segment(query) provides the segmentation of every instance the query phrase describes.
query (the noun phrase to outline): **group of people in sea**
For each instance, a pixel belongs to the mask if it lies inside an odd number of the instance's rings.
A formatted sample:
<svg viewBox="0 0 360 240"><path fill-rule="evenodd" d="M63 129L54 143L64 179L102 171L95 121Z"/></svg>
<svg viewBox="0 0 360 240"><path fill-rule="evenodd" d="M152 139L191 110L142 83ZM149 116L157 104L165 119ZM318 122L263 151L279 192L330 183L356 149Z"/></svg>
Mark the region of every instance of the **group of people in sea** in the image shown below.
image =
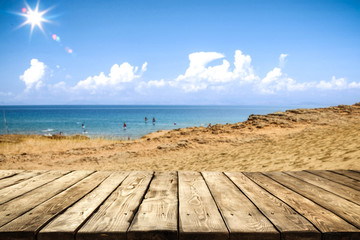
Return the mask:
<svg viewBox="0 0 360 240"><path fill-rule="evenodd" d="M87 134L88 133L87 130L85 126L85 122L82 122L81 127L82 125L83 133L83 134ZM123 130L126 130L127 129L127 125L125 121L123 124ZM155 125L156 119L155 121L155 117L153 117L152 120L152 124ZM146 123L147 125L148 119L145 115L145 125ZM209 123L208 128L211 128L212 127L211 123ZM63 132L60 132L59 135L62 136L63 134ZM176 125L176 122L174 122L174 125Z"/></svg>
<svg viewBox="0 0 360 240"><path fill-rule="evenodd" d="M83 134L87 134L88 133L86 128L85 126L85 122L82 122L81 127L82 125L83 133ZM127 125L125 121L123 124L123 130L126 130L127 129ZM153 117L152 122L153 125L155 125L156 119L155 121L155 117ZM148 120L148 119L145 115L145 124L147 124ZM59 134L61 137L64 133L63 132L59 132ZM209 123L208 128L211 128L212 127L211 123ZM174 125L176 125L176 122L174 122Z"/></svg>
<svg viewBox="0 0 360 240"><path fill-rule="evenodd" d="M126 126L126 122L124 122L123 125L123 129L126 130L127 124ZM155 117L153 117L152 122L153 125L155 125L156 119L155 121ZM145 115L145 124L147 124L148 119ZM176 126L176 123L175 124Z"/></svg>
<svg viewBox="0 0 360 240"><path fill-rule="evenodd" d="M87 130L85 126L85 122L82 123L83 134L87 134ZM123 125L123 129L126 130L127 126L126 122L124 122ZM153 117L152 122L153 125L155 125L156 119L155 121L155 117ZM147 123L148 119L149 118L145 117L145 123ZM176 123L173 124L176 125Z"/></svg>
<svg viewBox="0 0 360 240"><path fill-rule="evenodd" d="M87 134L87 129L85 127L85 122L82 123L83 134Z"/></svg>
<svg viewBox="0 0 360 240"><path fill-rule="evenodd" d="M155 124L155 117L153 117L152 122L154 126ZM145 115L145 123L147 123L148 119Z"/></svg>

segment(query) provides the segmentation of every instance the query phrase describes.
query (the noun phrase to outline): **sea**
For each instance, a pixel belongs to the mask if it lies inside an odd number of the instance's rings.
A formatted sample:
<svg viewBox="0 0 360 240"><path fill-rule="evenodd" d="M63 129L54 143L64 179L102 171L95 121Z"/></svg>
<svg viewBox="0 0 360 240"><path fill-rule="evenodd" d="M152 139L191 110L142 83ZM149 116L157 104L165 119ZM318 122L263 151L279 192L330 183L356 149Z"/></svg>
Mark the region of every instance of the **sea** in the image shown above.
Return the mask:
<svg viewBox="0 0 360 240"><path fill-rule="evenodd" d="M136 139L152 132L197 126L207 127L209 125L232 123L245 121L252 114L266 114L278 111L284 111L288 109L299 108L319 107L317 106L174 106L112 105L38 105L34 106L27 105L23 106L0 106L1 115L0 134L34 134L50 136L61 132L64 135L74 135L79 134L88 136L92 138L121 139ZM125 122L126 128L123 127ZM146 123L145 117L148 119Z"/></svg>

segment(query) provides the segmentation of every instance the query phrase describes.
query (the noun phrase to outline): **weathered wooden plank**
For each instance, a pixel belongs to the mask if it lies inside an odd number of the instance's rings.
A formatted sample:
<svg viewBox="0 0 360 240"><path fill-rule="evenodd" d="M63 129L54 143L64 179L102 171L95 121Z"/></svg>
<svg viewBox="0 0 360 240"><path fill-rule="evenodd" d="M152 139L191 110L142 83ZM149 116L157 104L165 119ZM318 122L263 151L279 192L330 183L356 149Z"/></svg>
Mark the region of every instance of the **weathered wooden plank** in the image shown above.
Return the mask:
<svg viewBox="0 0 360 240"><path fill-rule="evenodd" d="M136 240L140 239L144 240L155 239L160 239L177 240L178 214L177 180L177 172L157 172L154 176L147 193L136 214L127 234L127 239L132 240Z"/></svg>
<svg viewBox="0 0 360 240"><path fill-rule="evenodd" d="M106 179L95 189L74 205L68 209L63 213L57 217L47 225L39 232L37 236L37 240L71 240L75 239L75 235L76 231L90 216L107 197L116 189L125 178L129 174L125 172L114 172Z"/></svg>
<svg viewBox="0 0 360 240"><path fill-rule="evenodd" d="M8 201L34 189L50 182L70 172L68 171L49 171L51 172L46 172L42 174L31 178L14 185L9 186L0 190L0 204L2 204Z"/></svg>
<svg viewBox="0 0 360 240"><path fill-rule="evenodd" d="M354 179L358 181L360 181L360 173L356 172L357 171L345 170L333 170L331 171L339 174L344 175L350 178Z"/></svg>
<svg viewBox="0 0 360 240"><path fill-rule="evenodd" d="M100 240L102 239L107 240L115 240L126 239L126 232L129 227L134 215L144 196L152 177L152 172L132 172L122 183L109 197L81 228L76 235L76 239L86 240L87 239L91 240L95 239Z"/></svg>
<svg viewBox="0 0 360 240"><path fill-rule="evenodd" d="M48 222L62 211L77 201L101 183L106 178L110 175L110 172L106 172L97 172L87 177L69 188L50 199L14 220L0 228L0 239L7 240L13 240L11 239L22 240L35 239L37 233L43 225Z"/></svg>
<svg viewBox="0 0 360 240"><path fill-rule="evenodd" d="M346 220L354 225L359 228L360 226L360 206L347 200L343 198L333 194L321 188L320 188L296 178L280 172L272 172L270 173L264 173L264 174L286 186L296 192L308 198L339 216Z"/></svg>
<svg viewBox="0 0 360 240"><path fill-rule="evenodd" d="M56 180L31 191L21 196L10 201L0 205L0 212L2 216L0 218L0 227L7 223L45 201L69 187L92 173L92 171L75 171L77 172L72 172Z"/></svg>
<svg viewBox="0 0 360 240"><path fill-rule="evenodd" d="M280 239L280 233L276 230L272 224L257 208L227 177L223 173L217 172L203 172L202 174L213 196L230 231L230 239L239 240L243 239L260 240L267 240ZM182 202L180 197L180 206ZM210 240L215 238L206 238ZM181 189L181 184L179 184L179 185Z"/></svg>
<svg viewBox="0 0 360 240"><path fill-rule="evenodd" d="M179 239L183 240L194 239L198 240L203 239L205 240L210 239L215 240L228 239L229 233L210 192L201 174L197 172L178 172L179 198Z"/></svg>
<svg viewBox="0 0 360 240"><path fill-rule="evenodd" d="M307 172L301 171L298 171L294 172L285 172L290 175L298 178L309 183L317 186L344 198L355 203L360 204L360 191L355 190L351 188L326 179L312 174Z"/></svg>
<svg viewBox="0 0 360 240"><path fill-rule="evenodd" d="M259 209L275 226L281 233L281 238L288 240L299 240L305 239L307 240L314 239L321 240L321 234L313 226L313 225L287 205L260 187L251 180L241 173L225 173L240 189Z"/></svg>
<svg viewBox="0 0 360 240"><path fill-rule="evenodd" d="M31 178L44 172L45 171L24 171L10 177L5 178L0 180L0 189L16 184L27 179Z"/></svg>
<svg viewBox="0 0 360 240"><path fill-rule="evenodd" d="M23 170L0 170L0 179L5 178L12 176L21 172L23 172Z"/></svg>
<svg viewBox="0 0 360 240"><path fill-rule="evenodd" d="M306 171L311 173L322 177L327 179L347 186L360 191L360 182L354 179L348 177L324 170L313 170L311 171Z"/></svg>
<svg viewBox="0 0 360 240"><path fill-rule="evenodd" d="M243 173L257 183L259 185L289 205L299 213L306 218L318 229L323 233L323 240L331 240L336 239L343 240L360 239L360 230L355 227L333 213L322 207L310 200L289 189L260 173Z"/></svg>

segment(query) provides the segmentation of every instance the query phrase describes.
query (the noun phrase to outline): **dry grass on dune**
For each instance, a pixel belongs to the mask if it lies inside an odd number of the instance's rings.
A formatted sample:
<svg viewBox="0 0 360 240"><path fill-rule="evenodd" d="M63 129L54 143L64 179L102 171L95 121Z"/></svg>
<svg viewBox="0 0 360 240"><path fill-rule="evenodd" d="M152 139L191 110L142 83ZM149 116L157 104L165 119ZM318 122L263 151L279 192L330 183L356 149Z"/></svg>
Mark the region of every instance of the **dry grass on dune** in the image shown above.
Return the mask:
<svg viewBox="0 0 360 240"><path fill-rule="evenodd" d="M121 141L101 139L91 139L81 136L49 138L42 136L0 135L0 169L81 169L104 170L147 170L156 171L179 170L210 171L274 171L314 169L351 169L360 170L360 103L352 106L341 106L322 109L308 109L292 110L265 115L252 115L247 121L235 124L217 125L210 128L197 127L168 131L162 131L150 134L140 139L131 141Z"/></svg>
<svg viewBox="0 0 360 240"><path fill-rule="evenodd" d="M93 148L104 145L112 144L117 141L98 138L92 139L79 135L63 137L59 136L55 136L51 137L36 135L4 135L0 137L0 154L21 154L19 155L35 154L53 152L65 152L74 149L86 147Z"/></svg>

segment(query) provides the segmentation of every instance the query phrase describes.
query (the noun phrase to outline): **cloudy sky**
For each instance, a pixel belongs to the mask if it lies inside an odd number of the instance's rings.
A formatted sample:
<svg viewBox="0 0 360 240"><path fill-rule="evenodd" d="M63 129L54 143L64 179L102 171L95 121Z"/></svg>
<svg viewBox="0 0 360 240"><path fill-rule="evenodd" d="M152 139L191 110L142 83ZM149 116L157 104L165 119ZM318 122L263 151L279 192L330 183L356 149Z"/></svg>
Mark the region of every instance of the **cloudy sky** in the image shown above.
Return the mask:
<svg viewBox="0 0 360 240"><path fill-rule="evenodd" d="M109 0L105 1L91 0L84 1L64 0L59 1L47 0L34 1L10 0L0 0L0 104L210 104L238 105L245 104L280 105L299 104L319 104L326 105L351 104L360 101L360 1L306 0L281 1L253 0L184 0L180 1L144 0Z"/></svg>

